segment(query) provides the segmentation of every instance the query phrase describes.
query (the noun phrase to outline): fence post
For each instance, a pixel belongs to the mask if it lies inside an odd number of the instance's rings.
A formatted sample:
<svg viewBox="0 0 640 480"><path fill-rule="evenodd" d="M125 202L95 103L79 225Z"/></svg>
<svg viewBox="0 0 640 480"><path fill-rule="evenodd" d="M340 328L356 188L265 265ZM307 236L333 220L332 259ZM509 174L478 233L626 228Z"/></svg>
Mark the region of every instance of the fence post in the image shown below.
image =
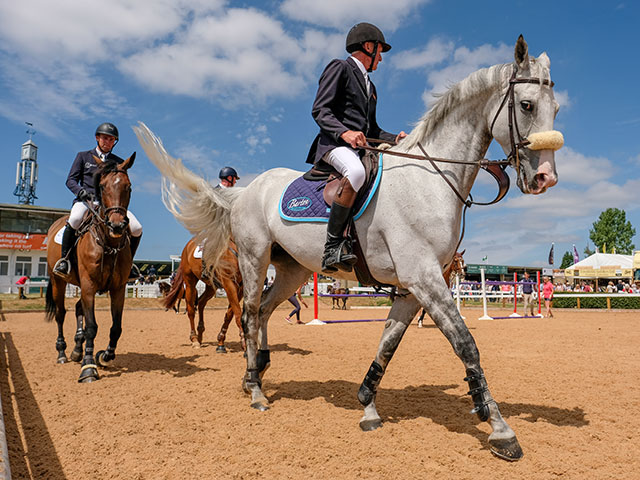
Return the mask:
<svg viewBox="0 0 640 480"><path fill-rule="evenodd" d="M460 274L456 273L456 302L458 311L460 314L462 319L465 320L466 318L461 314L460 301L460 282L459 275Z"/></svg>
<svg viewBox="0 0 640 480"><path fill-rule="evenodd" d="M517 312L517 274L518 273L514 272L514 287L513 285L514 291L514 312L508 317L513 317L513 318L517 317L521 317ZM524 312L525 314L526 316L526 312Z"/></svg>
<svg viewBox="0 0 640 480"><path fill-rule="evenodd" d="M493 318L488 315L487 310L486 288L485 275L485 270L486 269L482 268L480 269L481 275L482 292L483 308L483 314L482 316L477 319L479 320L493 320Z"/></svg>
<svg viewBox="0 0 640 480"><path fill-rule="evenodd" d="M305 325L323 325L326 323L318 319L318 282L318 276L317 272L313 272L314 290L314 319Z"/></svg>

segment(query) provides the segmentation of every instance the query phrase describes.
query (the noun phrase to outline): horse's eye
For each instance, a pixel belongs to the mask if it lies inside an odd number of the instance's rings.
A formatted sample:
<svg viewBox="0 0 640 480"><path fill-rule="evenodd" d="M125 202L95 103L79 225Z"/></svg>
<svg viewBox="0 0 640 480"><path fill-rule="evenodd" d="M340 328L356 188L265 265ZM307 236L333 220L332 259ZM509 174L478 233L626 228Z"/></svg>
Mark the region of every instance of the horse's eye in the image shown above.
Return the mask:
<svg viewBox="0 0 640 480"><path fill-rule="evenodd" d="M532 112L534 107L532 102L526 101L521 101L520 103L523 110L527 112Z"/></svg>

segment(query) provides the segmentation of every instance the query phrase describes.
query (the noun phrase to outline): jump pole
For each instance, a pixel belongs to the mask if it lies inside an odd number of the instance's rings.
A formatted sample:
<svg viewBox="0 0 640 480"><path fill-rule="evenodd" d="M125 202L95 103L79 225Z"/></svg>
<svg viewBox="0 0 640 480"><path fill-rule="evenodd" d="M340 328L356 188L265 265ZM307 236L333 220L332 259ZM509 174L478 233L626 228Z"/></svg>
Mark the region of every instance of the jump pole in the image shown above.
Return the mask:
<svg viewBox="0 0 640 480"><path fill-rule="evenodd" d="M460 274L456 273L456 303L458 311L459 312L462 319L465 320L466 318L461 314L460 303L460 282L459 275Z"/></svg>
<svg viewBox="0 0 640 480"><path fill-rule="evenodd" d="M482 268L480 269L481 275L482 292L483 306L483 312L484 312L482 316L477 319L479 320L493 320L493 318L488 315L487 310L486 290L485 275L485 270L486 269Z"/></svg>
<svg viewBox="0 0 640 480"><path fill-rule="evenodd" d="M314 290L314 319L310 322L306 323L306 325L323 325L326 323L318 319L318 276L317 272L313 272Z"/></svg>
<svg viewBox="0 0 640 480"><path fill-rule="evenodd" d="M514 312L508 316L514 318L518 317L522 317L517 313L517 274L518 273L514 272ZM526 312L524 312L525 314L526 316Z"/></svg>

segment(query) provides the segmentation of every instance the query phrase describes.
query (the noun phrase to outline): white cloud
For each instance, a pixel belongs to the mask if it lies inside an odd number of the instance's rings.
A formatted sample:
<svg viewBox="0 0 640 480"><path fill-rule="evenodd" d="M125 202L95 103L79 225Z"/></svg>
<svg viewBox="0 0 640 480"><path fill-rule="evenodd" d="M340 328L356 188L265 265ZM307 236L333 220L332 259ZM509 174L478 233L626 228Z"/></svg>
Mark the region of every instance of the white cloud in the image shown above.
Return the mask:
<svg viewBox="0 0 640 480"><path fill-rule="evenodd" d="M434 94L444 92L452 85L460 81L478 69L501 63L506 63L512 60L513 54L513 47L501 43L496 46L485 44L474 49L470 49L464 46L456 48L452 53L450 63L442 69L430 69L427 73L427 82L430 88L426 89L422 96L426 106L430 106L435 101Z"/></svg>
<svg viewBox="0 0 640 480"><path fill-rule="evenodd" d="M326 0L322 1L312 0L285 0L281 6L281 11L290 18L325 27L329 26L343 29L347 29L357 22L366 21L375 24L383 30L387 29L392 31L399 27L418 7L427 4L431 0L396 0L392 2L385 0Z"/></svg>
<svg viewBox="0 0 640 480"><path fill-rule="evenodd" d="M411 50L403 51L393 55L391 62L396 69L403 70L429 67L442 62L446 59L450 57L453 52L455 44L451 41L446 41L439 38L433 38L423 47L419 47Z"/></svg>
<svg viewBox="0 0 640 480"><path fill-rule="evenodd" d="M615 174L615 168L611 161L603 157L589 157L566 146L555 153L556 165L560 181L564 183L572 183L582 185L591 185L599 181L608 179Z"/></svg>

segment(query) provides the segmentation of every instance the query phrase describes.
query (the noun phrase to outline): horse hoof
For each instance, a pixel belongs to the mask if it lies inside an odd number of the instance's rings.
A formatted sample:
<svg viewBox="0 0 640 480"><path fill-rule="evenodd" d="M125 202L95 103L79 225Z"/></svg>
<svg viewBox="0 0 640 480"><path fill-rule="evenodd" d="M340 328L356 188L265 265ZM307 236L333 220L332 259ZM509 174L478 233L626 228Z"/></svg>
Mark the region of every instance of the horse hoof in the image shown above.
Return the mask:
<svg viewBox="0 0 640 480"><path fill-rule="evenodd" d="M67 360L66 356L61 356L57 358L57 363L60 364L66 364L68 360Z"/></svg>
<svg viewBox="0 0 640 480"><path fill-rule="evenodd" d="M223 345L218 345L216 349L216 353L227 353L227 350L225 346Z"/></svg>
<svg viewBox="0 0 640 480"><path fill-rule="evenodd" d="M201 348L201 344L200 343L196 341L192 341L191 346L193 347L191 348L197 349Z"/></svg>
<svg viewBox="0 0 640 480"><path fill-rule="evenodd" d="M82 352L76 352L74 349L70 355L70 359L74 362L80 362L82 358Z"/></svg>
<svg viewBox="0 0 640 480"><path fill-rule="evenodd" d="M515 436L508 439L490 439L489 441L490 451L496 456L504 460L514 462L520 460L523 456L523 452Z"/></svg>
<svg viewBox="0 0 640 480"><path fill-rule="evenodd" d="M101 351L98 351L95 358L96 360L97 365L103 368L111 366L113 363L115 358L110 359L107 359L107 352L103 350L99 350Z"/></svg>
<svg viewBox="0 0 640 480"><path fill-rule="evenodd" d="M82 367L80 376L78 380L79 383L89 383L95 381L99 379L99 375L97 369L97 365L89 364Z"/></svg>
<svg viewBox="0 0 640 480"><path fill-rule="evenodd" d="M251 407L260 411L267 411L269 408L269 406L263 402L262 401L258 401L251 404Z"/></svg>
<svg viewBox="0 0 640 480"><path fill-rule="evenodd" d="M362 431L372 431L382 427L382 420L379 418L376 418L372 419L362 419L359 424Z"/></svg>

